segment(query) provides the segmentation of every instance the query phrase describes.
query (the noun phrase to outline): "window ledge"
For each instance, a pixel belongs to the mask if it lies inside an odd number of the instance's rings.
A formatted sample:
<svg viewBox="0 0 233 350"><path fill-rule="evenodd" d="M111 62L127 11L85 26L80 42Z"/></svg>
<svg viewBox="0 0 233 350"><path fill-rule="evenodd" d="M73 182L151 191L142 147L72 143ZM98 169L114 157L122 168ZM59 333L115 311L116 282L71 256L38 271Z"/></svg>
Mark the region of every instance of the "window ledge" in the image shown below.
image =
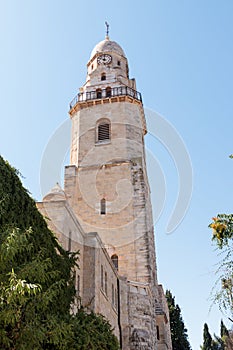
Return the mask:
<svg viewBox="0 0 233 350"><path fill-rule="evenodd" d="M108 298L107 294L105 292L101 286L100 290L103 295L106 299L108 301L109 301Z"/></svg>
<svg viewBox="0 0 233 350"><path fill-rule="evenodd" d="M97 141L95 142L95 146L99 146L104 145L111 144L111 140L105 140L101 141Z"/></svg>

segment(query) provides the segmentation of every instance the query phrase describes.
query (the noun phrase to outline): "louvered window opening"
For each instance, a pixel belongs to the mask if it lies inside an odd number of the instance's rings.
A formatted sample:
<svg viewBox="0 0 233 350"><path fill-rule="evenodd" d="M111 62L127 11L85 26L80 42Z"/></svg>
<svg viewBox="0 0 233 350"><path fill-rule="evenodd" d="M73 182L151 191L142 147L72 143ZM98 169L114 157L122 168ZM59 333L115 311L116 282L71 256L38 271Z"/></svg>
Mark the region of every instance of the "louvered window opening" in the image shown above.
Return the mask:
<svg viewBox="0 0 233 350"><path fill-rule="evenodd" d="M100 141L109 140L110 138L110 125L106 123L107 124L100 124L98 127L98 141Z"/></svg>

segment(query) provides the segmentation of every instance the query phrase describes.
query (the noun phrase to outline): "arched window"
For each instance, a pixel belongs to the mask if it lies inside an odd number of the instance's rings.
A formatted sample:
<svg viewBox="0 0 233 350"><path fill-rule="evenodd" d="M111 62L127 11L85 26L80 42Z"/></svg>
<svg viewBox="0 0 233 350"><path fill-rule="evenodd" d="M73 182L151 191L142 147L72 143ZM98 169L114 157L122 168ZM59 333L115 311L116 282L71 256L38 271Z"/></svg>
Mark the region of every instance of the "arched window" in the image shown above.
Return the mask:
<svg viewBox="0 0 233 350"><path fill-rule="evenodd" d="M106 90L106 97L111 97L111 87L107 87Z"/></svg>
<svg viewBox="0 0 233 350"><path fill-rule="evenodd" d="M101 89L97 89L96 91L96 95L97 99L100 98L102 98L102 90Z"/></svg>
<svg viewBox="0 0 233 350"><path fill-rule="evenodd" d="M115 254L111 256L111 259L116 269L118 270L118 256Z"/></svg>
<svg viewBox="0 0 233 350"><path fill-rule="evenodd" d="M101 75L101 81L107 80L106 79L106 75L107 74L103 73Z"/></svg>
<svg viewBox="0 0 233 350"><path fill-rule="evenodd" d="M106 213L106 201L104 197L102 200L101 198L100 205L100 213L101 215L105 215Z"/></svg>
<svg viewBox="0 0 233 350"><path fill-rule="evenodd" d="M98 126L98 133L97 140L99 141L110 140L110 123L108 122L102 121L104 122L101 122Z"/></svg>

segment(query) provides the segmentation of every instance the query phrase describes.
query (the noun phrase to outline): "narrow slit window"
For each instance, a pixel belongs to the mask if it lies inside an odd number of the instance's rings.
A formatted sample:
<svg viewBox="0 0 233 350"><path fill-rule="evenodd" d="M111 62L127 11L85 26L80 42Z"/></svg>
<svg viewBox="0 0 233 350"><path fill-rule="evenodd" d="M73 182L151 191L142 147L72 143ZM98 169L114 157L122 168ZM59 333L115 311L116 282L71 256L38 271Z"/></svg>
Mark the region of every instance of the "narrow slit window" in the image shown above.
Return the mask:
<svg viewBox="0 0 233 350"><path fill-rule="evenodd" d="M72 247L72 242L71 238L73 238L71 236L71 234L72 236L71 231L69 231L68 244L68 251L71 251Z"/></svg>
<svg viewBox="0 0 233 350"><path fill-rule="evenodd" d="M107 295L108 294L107 291L107 272L105 272L105 294Z"/></svg>
<svg viewBox="0 0 233 350"><path fill-rule="evenodd" d="M114 299L115 295L114 297L115 291L114 290L114 286L112 283L112 304L114 307L114 300L115 298Z"/></svg>
<svg viewBox="0 0 233 350"><path fill-rule="evenodd" d="M103 269L103 265L101 265L101 287L102 291L104 287L104 278Z"/></svg>
<svg viewBox="0 0 233 350"><path fill-rule="evenodd" d="M111 256L111 259L117 271L118 269L118 256L115 254Z"/></svg>
<svg viewBox="0 0 233 350"><path fill-rule="evenodd" d="M98 126L98 141L100 141L109 140L110 138L110 124L108 123L103 123Z"/></svg>
<svg viewBox="0 0 233 350"><path fill-rule="evenodd" d="M157 332L157 340L160 340L160 336L159 327L157 324L156 328Z"/></svg>
<svg viewBox="0 0 233 350"><path fill-rule="evenodd" d="M74 278L74 283L75 291L77 288L76 289L77 280L77 274L75 269L73 274Z"/></svg>
<svg viewBox="0 0 233 350"><path fill-rule="evenodd" d="M100 213L101 215L105 215L106 213L106 201L103 197L103 199L101 199L100 206Z"/></svg>
<svg viewBox="0 0 233 350"><path fill-rule="evenodd" d="M118 306L118 296L117 289L115 289L115 306L116 310Z"/></svg>
<svg viewBox="0 0 233 350"><path fill-rule="evenodd" d="M80 275L78 275L77 282L77 290L79 296L80 290Z"/></svg>

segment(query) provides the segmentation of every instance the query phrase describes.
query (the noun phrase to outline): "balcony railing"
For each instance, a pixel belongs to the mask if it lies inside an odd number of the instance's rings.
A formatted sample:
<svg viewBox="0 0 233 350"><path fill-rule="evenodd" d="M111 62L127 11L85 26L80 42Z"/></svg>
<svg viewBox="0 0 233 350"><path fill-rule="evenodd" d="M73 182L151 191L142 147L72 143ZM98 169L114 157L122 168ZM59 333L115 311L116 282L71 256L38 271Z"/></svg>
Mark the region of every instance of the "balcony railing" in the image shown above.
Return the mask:
<svg viewBox="0 0 233 350"><path fill-rule="evenodd" d="M70 109L71 109L79 102L83 102L87 101L92 100L107 98L118 96L128 96L133 97L133 98L142 102L142 98L141 93L127 86L122 86L120 87L109 88L103 89L98 89L94 91L86 92L82 93L78 93L71 102L70 105Z"/></svg>

